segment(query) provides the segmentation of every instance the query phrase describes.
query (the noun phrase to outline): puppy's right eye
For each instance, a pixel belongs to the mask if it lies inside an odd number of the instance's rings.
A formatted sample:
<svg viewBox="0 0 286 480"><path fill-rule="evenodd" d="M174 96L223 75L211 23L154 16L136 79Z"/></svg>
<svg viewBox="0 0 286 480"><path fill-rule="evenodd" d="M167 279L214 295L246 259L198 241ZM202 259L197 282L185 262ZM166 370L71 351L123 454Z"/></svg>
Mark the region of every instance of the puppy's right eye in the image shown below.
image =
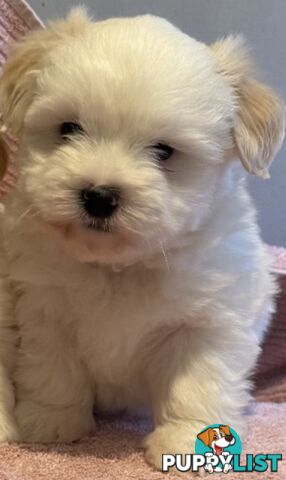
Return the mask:
<svg viewBox="0 0 286 480"><path fill-rule="evenodd" d="M166 144L162 143L159 143L152 146L155 155L157 159L158 160L162 163L166 161L172 156L174 152L174 148Z"/></svg>
<svg viewBox="0 0 286 480"><path fill-rule="evenodd" d="M62 137L66 139L67 138L69 137L80 133L80 134L84 132L83 129L80 124L73 122L65 122L61 124L60 129L60 133Z"/></svg>

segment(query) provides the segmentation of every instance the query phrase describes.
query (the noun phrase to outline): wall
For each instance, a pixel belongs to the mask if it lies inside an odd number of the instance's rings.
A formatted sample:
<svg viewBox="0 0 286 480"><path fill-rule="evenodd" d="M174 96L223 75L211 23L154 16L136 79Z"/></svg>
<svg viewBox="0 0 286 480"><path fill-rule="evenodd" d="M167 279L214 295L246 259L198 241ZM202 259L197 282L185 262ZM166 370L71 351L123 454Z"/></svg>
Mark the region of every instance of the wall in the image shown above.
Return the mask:
<svg viewBox="0 0 286 480"><path fill-rule="evenodd" d="M90 13L100 19L112 16L134 15L144 13L152 13L166 17L192 36L205 42L210 42L228 33L236 33L241 32L245 35L252 47L265 80L271 83L286 99L286 55L285 51L286 39L286 0L84 0ZM286 246L286 149L285 144L271 168L271 180L265 181L250 177L250 189L258 209L259 221L264 239L273 244ZM75 2L68 0L29 0L31 5L43 20L65 14Z"/></svg>

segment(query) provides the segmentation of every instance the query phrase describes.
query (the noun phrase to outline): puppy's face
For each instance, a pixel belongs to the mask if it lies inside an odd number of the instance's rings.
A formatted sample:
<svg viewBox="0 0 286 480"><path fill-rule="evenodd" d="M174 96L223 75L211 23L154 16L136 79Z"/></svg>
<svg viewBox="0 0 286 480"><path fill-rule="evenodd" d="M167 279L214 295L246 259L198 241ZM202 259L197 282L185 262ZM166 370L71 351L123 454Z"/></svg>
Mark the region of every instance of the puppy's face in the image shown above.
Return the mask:
<svg viewBox="0 0 286 480"><path fill-rule="evenodd" d="M43 33L43 40L31 37L26 46L26 55L32 54L31 62L37 63L25 71L21 86L14 85L14 101L23 117L21 126L22 138L19 190L37 217L54 229L81 260L105 263L129 263L148 256L178 241L187 233L198 229L210 213L214 197L222 189L224 172L234 147L233 132L236 106L232 87L221 72L216 57L211 49L181 33L166 21L149 16L92 23L77 13L53 30ZM10 95L4 87L4 97ZM10 76L8 63L6 78ZM25 90L19 101L21 88Z"/></svg>

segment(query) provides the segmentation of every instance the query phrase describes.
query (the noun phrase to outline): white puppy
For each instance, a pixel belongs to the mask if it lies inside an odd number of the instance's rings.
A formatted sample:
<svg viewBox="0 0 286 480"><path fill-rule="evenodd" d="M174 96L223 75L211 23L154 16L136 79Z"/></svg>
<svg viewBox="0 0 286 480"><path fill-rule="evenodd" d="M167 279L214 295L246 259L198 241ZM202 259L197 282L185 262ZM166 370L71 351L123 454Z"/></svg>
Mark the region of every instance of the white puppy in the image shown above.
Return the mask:
<svg viewBox="0 0 286 480"><path fill-rule="evenodd" d="M65 20L33 34L12 49L1 80L1 106L5 126L20 137L18 161L19 176L17 186L7 199L2 221L0 320L1 324L0 429L2 440L14 440L18 434L13 419L13 383L16 389L16 418L22 441L49 442L69 442L80 438L94 429L93 406L107 410L150 405L153 414L154 430L145 440L146 459L160 469L162 453L192 452L198 431L207 425L219 422L229 424L241 434L244 427L243 415L250 398L249 376L253 370L266 324L261 315L272 301L276 286L269 272L269 258L260 239L252 203L245 189L244 173L238 158L251 173L266 177L268 166L282 141L284 132L283 110L280 101L270 89L255 80L247 50L241 38L230 37L209 47L185 35L165 20L150 15L91 23L82 11L76 10Z"/></svg>

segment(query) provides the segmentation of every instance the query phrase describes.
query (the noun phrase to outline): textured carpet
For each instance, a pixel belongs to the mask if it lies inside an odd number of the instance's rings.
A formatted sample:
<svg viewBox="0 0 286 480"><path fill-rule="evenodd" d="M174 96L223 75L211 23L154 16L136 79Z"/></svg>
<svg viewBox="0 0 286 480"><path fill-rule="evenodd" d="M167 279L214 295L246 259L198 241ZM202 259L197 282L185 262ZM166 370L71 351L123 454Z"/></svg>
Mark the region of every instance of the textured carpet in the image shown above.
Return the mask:
<svg viewBox="0 0 286 480"><path fill-rule="evenodd" d="M115 417L98 420L98 432L92 438L83 440L72 445L58 446L54 445L44 446L37 445L15 446L0 446L0 480L81 480L118 480L122 479L150 480L175 478L170 474L163 474L159 472L155 472L145 464L140 446L143 436L150 428L150 422L146 419L142 419L134 417ZM247 453L286 453L285 426L285 420L286 404L260 403L252 406L249 416L249 435L243 445L243 457ZM230 474L226 477L216 474L213 478L242 479L267 479L286 480L286 463L284 459L280 464L278 473L264 473ZM183 478L189 478L190 474L183 474Z"/></svg>

